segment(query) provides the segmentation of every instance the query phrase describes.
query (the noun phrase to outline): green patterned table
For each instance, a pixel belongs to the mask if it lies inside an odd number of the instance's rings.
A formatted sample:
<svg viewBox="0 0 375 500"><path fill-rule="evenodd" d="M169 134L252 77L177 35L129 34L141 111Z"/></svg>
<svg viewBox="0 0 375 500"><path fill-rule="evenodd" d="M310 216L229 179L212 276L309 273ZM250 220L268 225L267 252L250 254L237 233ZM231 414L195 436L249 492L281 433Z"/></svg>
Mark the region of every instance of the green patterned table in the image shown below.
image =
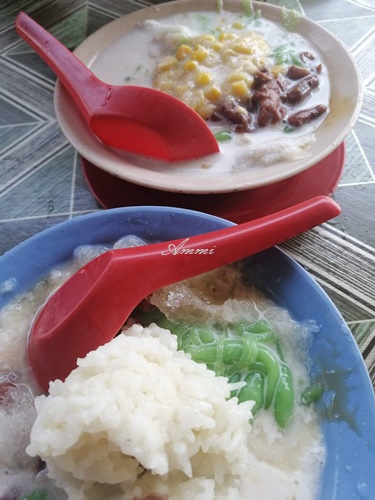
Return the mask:
<svg viewBox="0 0 375 500"><path fill-rule="evenodd" d="M15 15L23 9L71 49L78 45L86 36L117 17L153 3L144 0L14 0L1 2L0 9L0 254L39 231L64 220L86 213L101 209L88 189L82 173L80 158L62 134L54 116L53 99L55 80L54 75L31 49L19 39L14 29ZM362 352L372 379L375 382L375 80L375 0L273 0L268 2L292 8L314 20L340 38L356 59L363 77L364 87L364 102L358 121L346 141L346 157L344 173L333 198L342 206L342 214L337 218L285 243L283 248L309 270L334 301L348 323Z"/></svg>

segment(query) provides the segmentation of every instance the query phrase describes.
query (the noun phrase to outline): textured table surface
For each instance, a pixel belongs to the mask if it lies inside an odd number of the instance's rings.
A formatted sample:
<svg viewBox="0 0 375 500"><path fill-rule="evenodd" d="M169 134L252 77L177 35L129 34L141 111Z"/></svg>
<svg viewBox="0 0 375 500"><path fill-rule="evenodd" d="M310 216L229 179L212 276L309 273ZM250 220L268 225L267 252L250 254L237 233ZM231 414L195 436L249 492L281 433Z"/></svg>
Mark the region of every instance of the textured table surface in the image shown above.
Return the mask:
<svg viewBox="0 0 375 500"><path fill-rule="evenodd" d="M76 216L101 209L88 188L82 173L80 158L61 132L54 115L53 100L55 77L42 61L15 33L14 22L17 13L23 9L72 50L89 34L117 17L153 3L144 0L14 0L0 4L0 255L37 232L57 223ZM345 142L346 152L345 168L334 198L342 207L342 214L337 218L285 243L282 247L310 272L331 297L347 322L361 350L373 382L375 381L375 62L375 0L272 0L267 2L292 8L316 21L339 38L351 52L359 65L364 85L364 100L359 119Z"/></svg>

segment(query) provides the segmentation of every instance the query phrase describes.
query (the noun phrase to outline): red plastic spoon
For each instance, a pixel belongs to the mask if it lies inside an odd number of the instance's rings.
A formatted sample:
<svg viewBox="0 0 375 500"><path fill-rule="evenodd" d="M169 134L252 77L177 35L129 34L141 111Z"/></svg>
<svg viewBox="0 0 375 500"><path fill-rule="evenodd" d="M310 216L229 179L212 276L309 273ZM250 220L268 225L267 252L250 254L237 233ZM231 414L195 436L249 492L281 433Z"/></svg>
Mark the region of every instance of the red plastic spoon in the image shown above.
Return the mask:
<svg viewBox="0 0 375 500"><path fill-rule="evenodd" d="M219 152L218 143L204 120L192 109L179 100L167 94L150 88L135 86L115 86L107 84L97 78L75 55L48 32L22 11L16 18L16 31L42 58L56 75L69 93L93 132L104 144L117 149L171 161L188 160Z"/></svg>
<svg viewBox="0 0 375 500"><path fill-rule="evenodd" d="M42 308L31 328L28 346L29 360L36 379L44 390L48 390L49 382L56 379L64 380L75 367L77 359L109 341L114 337L137 305L149 294L162 287L220 267L268 248L338 215L341 208L328 197L321 196L259 219L198 236L138 247L108 251L91 261L61 286Z"/></svg>

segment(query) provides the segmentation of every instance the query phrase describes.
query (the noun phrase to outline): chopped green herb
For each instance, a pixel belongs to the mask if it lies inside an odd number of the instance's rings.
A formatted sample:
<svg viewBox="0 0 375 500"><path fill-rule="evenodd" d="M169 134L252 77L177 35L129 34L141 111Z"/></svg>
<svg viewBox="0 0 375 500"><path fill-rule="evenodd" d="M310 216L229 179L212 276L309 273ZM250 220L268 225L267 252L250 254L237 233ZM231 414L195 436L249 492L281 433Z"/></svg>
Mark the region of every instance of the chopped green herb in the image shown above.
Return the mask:
<svg viewBox="0 0 375 500"><path fill-rule="evenodd" d="M294 131L294 127L289 126L285 126L283 129L283 132L288 133L292 132Z"/></svg>
<svg viewBox="0 0 375 500"><path fill-rule="evenodd" d="M253 7L252 5L252 1L250 0L243 0L243 9L246 16L251 17L254 13Z"/></svg>
<svg viewBox="0 0 375 500"><path fill-rule="evenodd" d="M243 12L238 14L238 18L245 22L248 25L252 24L256 26L260 26L261 22L260 24L261 13L260 9L254 10L252 3L252 0L243 0Z"/></svg>
<svg viewBox="0 0 375 500"><path fill-rule="evenodd" d="M274 59L276 65L289 65L293 64L300 67L304 66L302 61L297 53L292 51L289 46L285 45L281 45L274 50L271 55Z"/></svg>
<svg viewBox="0 0 375 500"><path fill-rule="evenodd" d="M258 22L256 24L260 25L260 22L257 21L259 20L261 16L261 13L260 9L259 9L254 12L254 14L253 19Z"/></svg>
<svg viewBox="0 0 375 500"><path fill-rule="evenodd" d="M221 131L214 134L215 137L218 142L226 142L232 140L232 133L229 131Z"/></svg>
<svg viewBox="0 0 375 500"><path fill-rule="evenodd" d="M300 18L300 17L299 13L295 10L290 10L286 8L283 6L281 11L282 21L282 25L289 31L293 30L298 25Z"/></svg>
<svg viewBox="0 0 375 500"><path fill-rule="evenodd" d="M195 17L199 23L203 32L208 32L212 30L211 21L209 18L201 14L196 14Z"/></svg>

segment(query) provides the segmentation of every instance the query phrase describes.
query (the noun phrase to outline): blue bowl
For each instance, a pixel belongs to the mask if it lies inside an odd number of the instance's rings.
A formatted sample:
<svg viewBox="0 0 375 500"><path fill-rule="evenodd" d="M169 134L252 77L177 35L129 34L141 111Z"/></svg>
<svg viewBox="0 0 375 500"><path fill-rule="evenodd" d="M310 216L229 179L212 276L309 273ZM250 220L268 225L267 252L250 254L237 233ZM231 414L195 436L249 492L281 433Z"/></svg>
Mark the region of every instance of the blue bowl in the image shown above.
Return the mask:
<svg viewBox="0 0 375 500"><path fill-rule="evenodd" d="M370 499L375 492L375 475L373 469L375 461L375 402L373 389L359 350L346 324L334 305L322 289L301 266L275 246L250 258L252 273L261 286L277 304L288 309L296 321L314 319L321 328L314 336L309 352L312 363L311 371L313 376L320 375L326 391L316 407L320 414L327 447L327 459L321 482L319 499L323 500ZM133 207L102 211L79 217L57 225L32 237L0 257L0 284L12 278L15 285L0 295L0 308L19 293L31 287L52 268L72 258L73 251L77 246L87 244L111 244L125 234L135 234L148 241L153 242L186 237L230 226L231 222L209 215L189 210L164 207Z"/></svg>

